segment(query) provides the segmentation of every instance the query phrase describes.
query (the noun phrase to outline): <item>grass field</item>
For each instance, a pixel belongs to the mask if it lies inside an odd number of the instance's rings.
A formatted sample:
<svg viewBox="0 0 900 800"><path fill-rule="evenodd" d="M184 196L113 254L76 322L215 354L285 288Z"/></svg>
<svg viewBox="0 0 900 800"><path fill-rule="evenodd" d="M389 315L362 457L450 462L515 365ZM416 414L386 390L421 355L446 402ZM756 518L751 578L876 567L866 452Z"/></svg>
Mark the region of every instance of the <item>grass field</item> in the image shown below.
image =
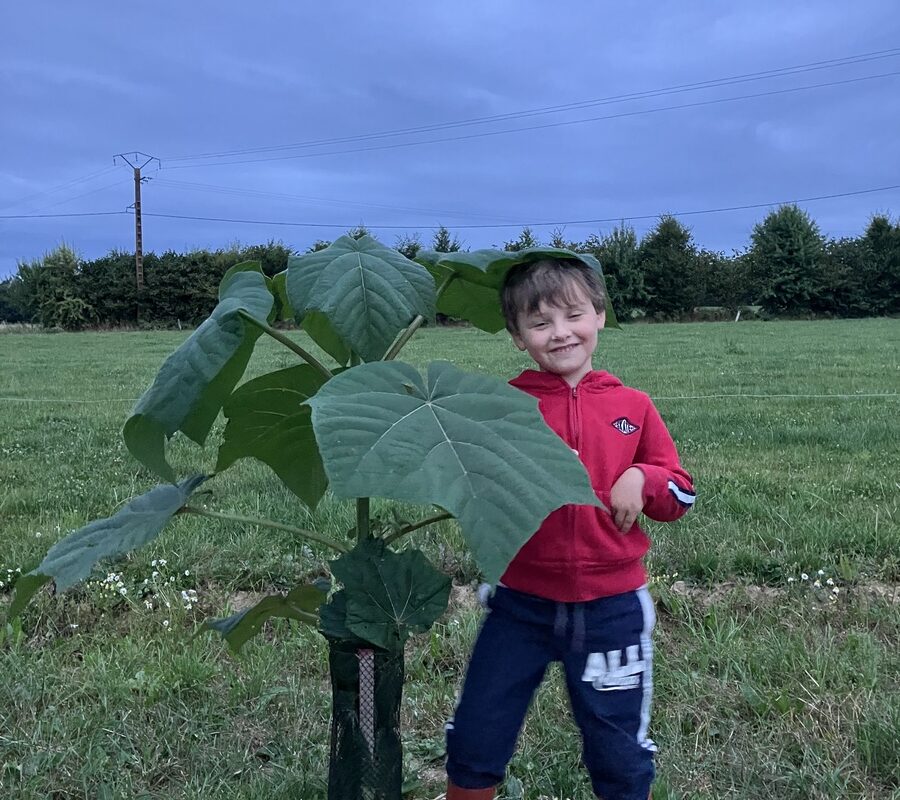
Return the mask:
<svg viewBox="0 0 900 800"><path fill-rule="evenodd" d="M895 320L635 326L602 335L597 362L653 396L700 491L697 509L676 525L648 525L654 544L649 561L659 613L653 737L660 746L660 780L653 798L900 798L900 324ZM257 592L287 587L324 569L324 552L273 530L188 518L177 521L153 546L104 569L95 581L56 598L42 593L26 614L22 635L0 634L0 798L324 798L330 702L324 640L308 628L279 623L235 659L210 635L192 638L202 619L238 605ZM0 334L0 617L17 567L27 571L63 533L111 512L155 482L126 452L118 433L131 404L186 333ZM412 639L408 653L403 732L412 799L441 796L443 732L479 617L468 586L478 574L451 522L414 540L456 579L451 611L430 633ZM591 798L560 678L555 672L532 709L504 790L505 798ZM215 480L211 507L317 527L339 537L353 525L351 508L325 499L312 519L263 465L243 461ZM527 364L506 339L464 329L424 330L405 355L415 364L446 357L469 369L510 376ZM182 473L212 467L215 452L176 440L175 460ZM293 364L295 356L273 341L259 343L250 373ZM138 598L146 578L157 598L150 609Z"/></svg>

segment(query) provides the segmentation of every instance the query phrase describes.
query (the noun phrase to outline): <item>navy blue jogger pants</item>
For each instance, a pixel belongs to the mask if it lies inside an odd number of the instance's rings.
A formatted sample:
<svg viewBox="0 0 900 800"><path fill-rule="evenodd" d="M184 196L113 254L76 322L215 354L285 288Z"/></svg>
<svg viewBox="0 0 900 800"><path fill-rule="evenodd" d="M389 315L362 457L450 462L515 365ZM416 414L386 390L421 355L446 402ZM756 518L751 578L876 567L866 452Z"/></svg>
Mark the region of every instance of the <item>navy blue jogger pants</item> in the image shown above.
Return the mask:
<svg viewBox="0 0 900 800"><path fill-rule="evenodd" d="M604 800L646 800L654 775L653 754L656 748L647 735L652 688L652 631L655 621L653 604L647 588L583 603L557 603L499 586L493 596L476 642L454 718L447 725L447 776L461 788L479 789L493 786L502 781L531 700L551 661L562 662L574 717L582 733L582 757L596 794Z"/></svg>

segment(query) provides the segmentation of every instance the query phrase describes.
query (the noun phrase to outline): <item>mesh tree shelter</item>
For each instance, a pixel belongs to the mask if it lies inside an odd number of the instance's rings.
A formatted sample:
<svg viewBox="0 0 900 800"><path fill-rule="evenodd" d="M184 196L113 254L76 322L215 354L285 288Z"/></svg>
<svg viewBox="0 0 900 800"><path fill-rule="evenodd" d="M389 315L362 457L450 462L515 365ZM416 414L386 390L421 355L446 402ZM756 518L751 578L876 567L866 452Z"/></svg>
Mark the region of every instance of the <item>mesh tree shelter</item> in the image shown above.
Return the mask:
<svg viewBox="0 0 900 800"><path fill-rule="evenodd" d="M366 798L370 800L389 800L400 796L403 781L402 766L402 752L399 727L404 673L403 650L392 652L363 647L348 642L332 641L329 646L329 663L332 691L332 711L329 771L329 798Z"/></svg>

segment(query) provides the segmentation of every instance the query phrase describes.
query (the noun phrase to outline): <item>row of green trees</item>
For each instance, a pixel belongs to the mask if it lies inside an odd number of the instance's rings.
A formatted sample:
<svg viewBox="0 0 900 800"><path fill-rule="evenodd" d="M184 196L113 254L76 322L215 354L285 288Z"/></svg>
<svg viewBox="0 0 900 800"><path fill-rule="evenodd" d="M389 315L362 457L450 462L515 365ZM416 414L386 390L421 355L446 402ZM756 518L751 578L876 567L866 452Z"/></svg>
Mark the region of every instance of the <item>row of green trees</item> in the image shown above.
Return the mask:
<svg viewBox="0 0 900 800"><path fill-rule="evenodd" d="M641 239L625 224L582 241L567 240L563 231L553 231L548 241L540 241L534 231L526 227L517 238L502 244L508 251L546 245L594 254L604 267L608 289L619 318L681 319L707 314L725 316L744 306L760 306L767 314L797 316L870 316L900 313L900 224L883 215L874 216L859 238L826 239L806 212L792 204L776 209L754 227L748 249L728 255L696 246L689 228L672 216L665 216ZM147 254L144 258L144 288L136 291L133 253L114 251L97 260L82 260L65 244L40 259L20 264L14 277L0 284L0 322L35 322L48 327L75 329L97 326L196 324L207 317L217 300L217 286L229 267L246 260L259 260L268 276L284 270L292 250L278 241L263 245L186 253ZM399 237L393 246L413 259L424 247L444 253L462 249L462 242L443 226L426 246L417 234ZM357 239L368 232L361 226L349 233ZM330 243L318 240L309 250L322 249Z"/></svg>

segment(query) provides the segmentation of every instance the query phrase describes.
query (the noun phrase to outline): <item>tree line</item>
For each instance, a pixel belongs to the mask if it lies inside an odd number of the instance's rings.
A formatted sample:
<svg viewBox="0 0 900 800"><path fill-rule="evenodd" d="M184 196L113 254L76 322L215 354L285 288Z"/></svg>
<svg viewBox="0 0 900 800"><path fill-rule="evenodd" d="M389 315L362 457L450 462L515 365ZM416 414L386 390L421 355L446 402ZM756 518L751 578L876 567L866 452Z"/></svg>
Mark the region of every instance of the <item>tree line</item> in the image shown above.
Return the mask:
<svg viewBox="0 0 900 800"><path fill-rule="evenodd" d="M528 227L515 239L502 244L503 249L514 251L543 244L594 254L603 266L608 291L620 321L642 318L665 320L729 317L748 307L768 315L858 317L900 313L900 224L883 215L874 215L861 236L827 239L807 213L794 205L783 205L754 226L748 248L730 255L701 248L694 242L690 229L673 216L664 216L639 240L633 228L623 223L604 234L592 234L583 241L571 241L558 229L544 242ZM258 260L269 277L285 269L292 249L283 243L271 241L266 244L208 251L149 253L143 257L144 287L136 289L133 252L113 251L96 260L81 260L69 245L61 245L39 259L20 263L14 276L0 283L0 322L26 322L70 330L94 327L195 325L207 317L217 301L217 287L226 269L245 260ZM442 226L426 247L443 253L463 249L460 239ZM418 234L400 236L393 246L412 259L425 246ZM369 232L362 226L347 232L357 238ZM309 250L323 249L330 242L318 240Z"/></svg>

